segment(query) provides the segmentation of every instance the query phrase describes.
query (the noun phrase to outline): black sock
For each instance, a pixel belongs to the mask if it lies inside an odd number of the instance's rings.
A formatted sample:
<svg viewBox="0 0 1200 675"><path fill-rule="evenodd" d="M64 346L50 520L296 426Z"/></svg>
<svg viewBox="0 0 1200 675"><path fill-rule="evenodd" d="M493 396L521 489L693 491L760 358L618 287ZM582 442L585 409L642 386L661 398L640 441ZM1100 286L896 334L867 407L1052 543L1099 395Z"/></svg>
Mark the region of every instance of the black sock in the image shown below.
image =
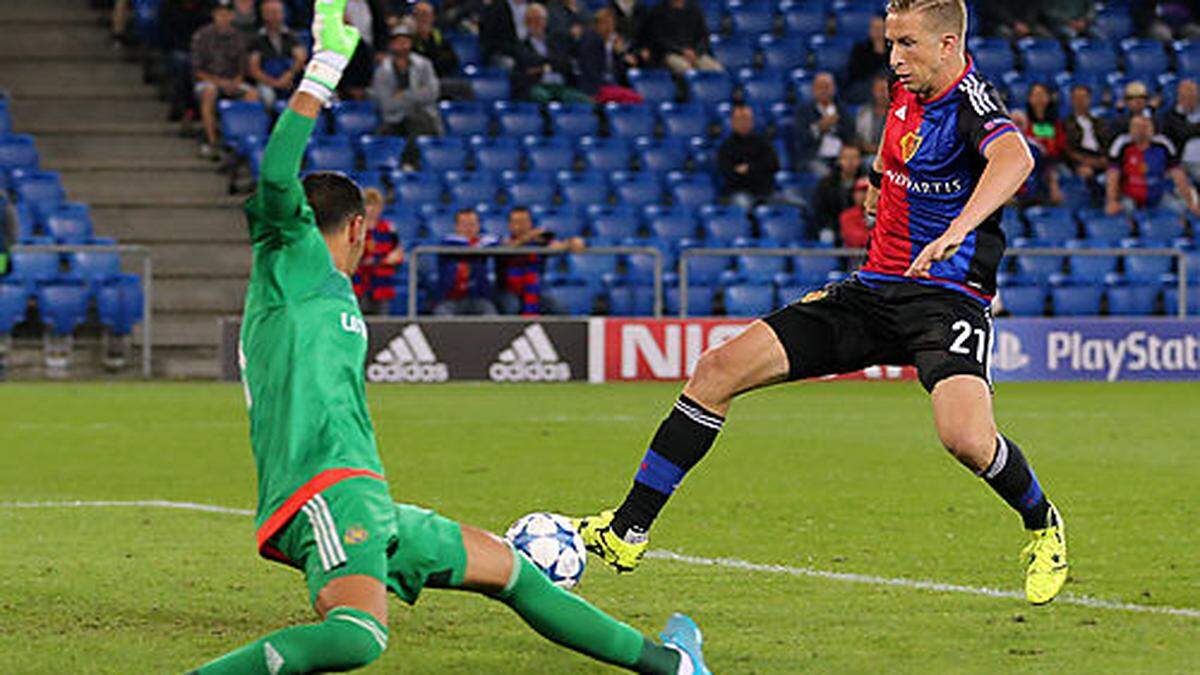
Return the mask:
<svg viewBox="0 0 1200 675"><path fill-rule="evenodd" d="M622 504L616 511L612 525L613 531L622 538L630 528L648 529L688 471L697 464L712 446L723 425L724 418L708 411L685 395L681 395L666 419L661 423L635 475L633 486Z"/></svg>
<svg viewBox="0 0 1200 675"><path fill-rule="evenodd" d="M1005 436L999 434L994 458L991 465L980 475L997 494L1021 515L1026 529L1032 530L1046 528L1049 503L1035 475L1018 446Z"/></svg>

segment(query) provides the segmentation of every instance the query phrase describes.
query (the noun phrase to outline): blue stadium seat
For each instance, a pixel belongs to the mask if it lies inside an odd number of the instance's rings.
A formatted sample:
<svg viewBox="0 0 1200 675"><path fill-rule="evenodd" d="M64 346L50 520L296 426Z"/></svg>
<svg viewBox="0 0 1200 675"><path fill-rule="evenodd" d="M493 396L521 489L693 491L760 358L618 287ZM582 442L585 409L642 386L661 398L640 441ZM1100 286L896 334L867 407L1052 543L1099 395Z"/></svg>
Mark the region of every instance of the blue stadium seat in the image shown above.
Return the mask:
<svg viewBox="0 0 1200 675"><path fill-rule="evenodd" d="M785 101L787 97L789 75L787 71L769 68L760 70L744 69L738 71L738 80L745 100L755 102L759 107Z"/></svg>
<svg viewBox="0 0 1200 675"><path fill-rule="evenodd" d="M640 217L638 209L632 205L622 204L617 206L597 205L588 207L587 211L590 231L591 236L612 241L618 241L636 236L640 227Z"/></svg>
<svg viewBox="0 0 1200 675"><path fill-rule="evenodd" d="M223 99L218 102L219 124L221 134L226 144L232 147L236 147L240 139L250 136L266 138L269 133L271 122L269 116L261 103L255 103Z"/></svg>
<svg viewBox="0 0 1200 675"><path fill-rule="evenodd" d="M1073 72L1076 76L1083 75L1098 75L1103 76L1118 70L1118 64L1117 55L1109 41L1084 38L1079 38L1070 41L1069 46L1072 56L1073 64ZM1067 101L1062 101L1059 107L1066 107Z"/></svg>
<svg viewBox="0 0 1200 675"><path fill-rule="evenodd" d="M1049 282L1051 277L1062 273L1064 258L1060 256L1047 256L1015 255L1016 261L1016 269L1021 278L1032 283L1044 284Z"/></svg>
<svg viewBox="0 0 1200 675"><path fill-rule="evenodd" d="M806 66L809 57L807 37L803 35L787 35L780 37L769 34L764 34L759 37L758 45L763 67L788 71Z"/></svg>
<svg viewBox="0 0 1200 675"><path fill-rule="evenodd" d="M775 307L774 286L769 284L736 284L724 288L724 294L726 315L740 317L758 317L768 313Z"/></svg>
<svg viewBox="0 0 1200 675"><path fill-rule="evenodd" d="M658 139L647 136L642 136L635 139L633 147L635 159L642 170L660 172L674 171L684 169L690 153L690 149L685 138L673 137Z"/></svg>
<svg viewBox="0 0 1200 675"><path fill-rule="evenodd" d="M823 284L829 277L831 273L842 270L842 259L835 256L794 256L790 259L793 270L793 278L800 283L810 283Z"/></svg>
<svg viewBox="0 0 1200 675"><path fill-rule="evenodd" d="M544 121L538 104L534 103L502 101L497 101L493 106L493 113L498 125L499 134L516 136L535 135L543 135L545 128Z"/></svg>
<svg viewBox="0 0 1200 675"><path fill-rule="evenodd" d="M568 270L576 277L588 285L597 286L601 284L606 276L611 277L616 276L619 271L619 261L617 255L601 254L595 255L573 254L565 255Z"/></svg>
<svg viewBox="0 0 1200 675"><path fill-rule="evenodd" d="M730 0L726 3L734 34L760 34L774 32L776 16L774 3L768 0Z"/></svg>
<svg viewBox="0 0 1200 675"><path fill-rule="evenodd" d="M455 228L456 213L460 207L457 205L451 206L439 204L423 204L418 208L425 227L431 237L438 240L449 235L454 234ZM487 214L479 213L482 222ZM505 225L503 229L507 229Z"/></svg>
<svg viewBox="0 0 1200 675"><path fill-rule="evenodd" d="M1026 236L1025 223L1021 218L1018 210L1014 208L1005 208L1002 213L1000 228L1004 233L1007 241L1010 242L1017 238Z"/></svg>
<svg viewBox="0 0 1200 675"><path fill-rule="evenodd" d="M84 243L93 237L93 226L89 208L85 204L75 203L62 203L46 218L46 226L47 234L61 243L68 244L75 244Z"/></svg>
<svg viewBox="0 0 1200 675"><path fill-rule="evenodd" d="M121 274L120 258L117 253L105 251L78 251L68 255L69 267L72 274L88 283L94 284L104 282Z"/></svg>
<svg viewBox="0 0 1200 675"><path fill-rule="evenodd" d="M370 135L364 135L359 138L358 147L359 155L363 164L367 170L391 170L400 168L401 162L401 156L404 146L404 139L396 136Z"/></svg>
<svg viewBox="0 0 1200 675"><path fill-rule="evenodd" d="M624 138L604 138L592 136L586 136L579 139L577 146L578 153L588 169L601 172L607 172L630 169L630 153L628 141Z"/></svg>
<svg viewBox="0 0 1200 675"><path fill-rule="evenodd" d="M1019 108L1023 107L1034 80L1027 74L1016 71L1011 71L1001 76L1002 88L1005 102L1012 108Z"/></svg>
<svg viewBox="0 0 1200 675"><path fill-rule="evenodd" d="M1163 291L1163 304L1165 313L1169 315L1177 315L1178 311L1179 295L1178 286L1171 284L1165 287ZM1200 312L1200 285L1191 285L1186 288L1186 294L1187 310L1189 315L1194 316Z"/></svg>
<svg viewBox="0 0 1200 675"><path fill-rule="evenodd" d="M610 287L608 291L610 306L609 314L613 316L648 316L653 314L654 308L654 286L645 284L623 284Z"/></svg>
<svg viewBox="0 0 1200 675"><path fill-rule="evenodd" d="M1039 285L1020 285L1016 286L1006 286L1000 289L999 294L1000 304L1010 313L1015 316L1040 316L1044 313L1046 301L1046 287Z"/></svg>
<svg viewBox="0 0 1200 675"><path fill-rule="evenodd" d="M0 172L10 171L16 169L36 170L39 165L39 155L33 137L25 134L7 134L0 137Z"/></svg>
<svg viewBox="0 0 1200 675"><path fill-rule="evenodd" d="M689 286L687 296L687 316L713 316L713 287L706 285ZM669 316L680 314L681 307L680 288L673 284L667 286L664 290L664 313Z"/></svg>
<svg viewBox="0 0 1200 675"><path fill-rule="evenodd" d="M1030 224L1034 238L1049 243L1061 243L1077 237L1077 224L1069 210L1063 207L1031 207L1026 209L1024 214L1026 219Z"/></svg>
<svg viewBox="0 0 1200 675"><path fill-rule="evenodd" d="M334 134L356 137L361 135L374 133L380 123L380 119L372 101L342 101L331 106Z"/></svg>
<svg viewBox="0 0 1200 675"><path fill-rule="evenodd" d="M787 258L780 256L756 255L741 255L736 258L736 268L741 278L750 283L768 283L774 280L777 275L786 274Z"/></svg>
<svg viewBox="0 0 1200 675"><path fill-rule="evenodd" d="M834 4L832 13L837 34L852 37L857 41L868 35L871 19L879 15L878 11L869 7L864 7L863 3L850 0L840 0Z"/></svg>
<svg viewBox="0 0 1200 675"><path fill-rule="evenodd" d="M494 202L498 189L498 183L495 173L488 171L477 171L473 172L459 171L446 171L443 176L450 198L451 203L462 204L489 203Z"/></svg>
<svg viewBox="0 0 1200 675"><path fill-rule="evenodd" d="M1116 316L1147 315L1154 314L1157 300L1161 289L1159 285L1136 284L1132 285L1116 285L1108 287L1106 295L1108 302L1108 314ZM1168 307L1168 313L1172 308Z"/></svg>
<svg viewBox="0 0 1200 675"><path fill-rule="evenodd" d="M658 173L617 171L611 174L611 184L617 203L635 206L642 206L659 203L662 198L662 182L661 177Z"/></svg>
<svg viewBox="0 0 1200 675"><path fill-rule="evenodd" d="M52 334L56 336L70 335L86 319L90 296L89 288L83 283L66 283L56 282L39 286L35 291L40 315L43 323L50 327Z"/></svg>
<svg viewBox="0 0 1200 675"><path fill-rule="evenodd" d="M605 106L605 112L610 130L612 135L622 137L649 136L654 134L656 125L653 109L648 105L626 105L611 103Z"/></svg>
<svg viewBox="0 0 1200 675"><path fill-rule="evenodd" d="M1139 255L1135 253L1124 255L1124 275L1127 280L1142 282L1160 282L1164 276L1171 273L1174 263L1174 258L1169 256Z"/></svg>
<svg viewBox="0 0 1200 675"><path fill-rule="evenodd" d="M832 73L842 82L846 78L850 54L854 44L861 38L846 36L835 36L815 35L810 40L809 47L813 57L812 72L828 71Z"/></svg>
<svg viewBox="0 0 1200 675"><path fill-rule="evenodd" d="M776 307L779 308L798 301L811 292L818 290L824 286L824 283L800 283L795 279L788 277L779 277L776 283Z"/></svg>
<svg viewBox="0 0 1200 675"><path fill-rule="evenodd" d="M553 233L557 238L568 238L582 235L584 229L582 220L576 210L572 208L562 208L535 206L531 210L535 226Z"/></svg>
<svg viewBox="0 0 1200 675"><path fill-rule="evenodd" d="M652 284L654 279L655 257L648 254L630 254L625 257L625 272L620 283L647 284ZM664 274L674 271L668 267L671 263L669 255L663 255Z"/></svg>
<svg viewBox="0 0 1200 675"><path fill-rule="evenodd" d="M657 205L645 206L643 218L651 235L664 245L670 248L676 248L684 239L695 239L698 233L696 216L694 209L683 207L672 207Z"/></svg>
<svg viewBox="0 0 1200 675"><path fill-rule="evenodd" d="M737 239L753 237L752 227L746 212L742 207L734 206L705 205L700 208L699 215L708 239L718 242L731 242Z"/></svg>
<svg viewBox="0 0 1200 675"><path fill-rule="evenodd" d="M689 101L712 105L730 100L733 94L733 81L728 73L696 70L691 70L685 76Z"/></svg>
<svg viewBox="0 0 1200 675"><path fill-rule="evenodd" d="M679 103L667 102L659 105L658 112L659 119L662 123L666 137L682 137L705 136L709 134L710 121L706 106L699 103Z"/></svg>
<svg viewBox="0 0 1200 675"><path fill-rule="evenodd" d="M753 42L751 33L735 33L730 36L714 35L710 41L710 47L712 54L727 70L734 71L740 68L753 66L755 57L755 46ZM757 34L764 31L756 31L752 34Z"/></svg>
<svg viewBox="0 0 1200 675"><path fill-rule="evenodd" d="M1111 216L1105 213L1103 209L1086 209L1078 211L1078 218L1083 224L1085 236L1089 239L1111 241L1116 241L1130 236L1131 227L1127 216L1120 214Z"/></svg>
<svg viewBox="0 0 1200 675"><path fill-rule="evenodd" d="M1183 40L1173 43L1172 48L1176 62L1176 71L1181 74L1186 74L1194 77L1200 73L1200 41L1190 40Z"/></svg>
<svg viewBox="0 0 1200 675"><path fill-rule="evenodd" d="M551 205L556 189L553 172L533 171L522 173L506 171L502 173L502 181L510 204L523 204L528 206L541 205Z"/></svg>
<svg viewBox="0 0 1200 675"><path fill-rule="evenodd" d="M523 143L527 166L530 170L550 171L570 170L574 168L575 158L575 149L573 140L564 136L546 137L530 135L523 138Z"/></svg>
<svg viewBox="0 0 1200 675"><path fill-rule="evenodd" d="M547 110L550 121L550 129L552 134L573 138L585 135L595 135L599 133L599 120L592 105L588 104L566 104L554 102L548 105Z"/></svg>
<svg viewBox="0 0 1200 675"><path fill-rule="evenodd" d="M473 160L477 170L491 170L496 171L517 170L521 168L522 155L520 139L508 136L490 137L477 135L470 138L470 143L473 153Z"/></svg>
<svg viewBox="0 0 1200 675"><path fill-rule="evenodd" d="M9 335L14 326L25 320L28 305L29 291L24 285L12 283L0 283L0 335Z"/></svg>
<svg viewBox="0 0 1200 675"><path fill-rule="evenodd" d="M1169 70L1170 63L1162 42L1152 39L1127 38L1119 43L1124 63L1124 72L1127 77L1152 79Z"/></svg>
<svg viewBox="0 0 1200 675"><path fill-rule="evenodd" d="M382 214L381 218L390 222L394 227L399 240L406 243L414 241L420 238L423 224L419 215L419 209L415 206L404 204L391 204L386 207Z"/></svg>
<svg viewBox="0 0 1200 675"><path fill-rule="evenodd" d="M1096 12L1093 22L1092 27L1099 38L1115 42L1127 38L1133 34L1134 28L1132 17L1128 7L1120 3L1114 3Z"/></svg>
<svg viewBox="0 0 1200 675"><path fill-rule="evenodd" d="M668 177L668 189L674 204L687 206L694 209L707 204L715 202L717 198L717 191L709 175L691 175L673 171Z"/></svg>
<svg viewBox="0 0 1200 675"><path fill-rule="evenodd" d="M445 33L445 39L450 45L462 66L479 66L483 64L482 51L478 36L471 33L458 31Z"/></svg>
<svg viewBox="0 0 1200 675"><path fill-rule="evenodd" d="M973 37L968 40L969 52L974 61L976 68L989 79L997 79L1004 73L1015 69L1015 59L1010 42L1003 38L993 38Z"/></svg>
<svg viewBox="0 0 1200 675"><path fill-rule="evenodd" d="M641 95L646 102L652 104L675 100L677 96L677 87L669 72L662 69L631 69L626 73L631 87Z"/></svg>
<svg viewBox="0 0 1200 675"><path fill-rule="evenodd" d="M101 285L96 292L97 310L100 321L115 337L130 335L134 326L142 320L144 297L140 278L135 275L120 275Z"/></svg>
<svg viewBox="0 0 1200 675"><path fill-rule="evenodd" d="M732 266L732 258L725 256L717 256L702 255L680 258L686 266L689 285L699 285L710 286L715 285Z"/></svg>
<svg viewBox="0 0 1200 675"><path fill-rule="evenodd" d="M1073 255L1068 260L1072 277L1078 281L1092 283L1103 283L1108 275L1117 271L1117 256L1093 256Z"/></svg>
<svg viewBox="0 0 1200 675"><path fill-rule="evenodd" d="M595 291L592 287L580 285L559 285L542 288L542 296L554 303L563 314L575 316L584 316L592 314Z"/></svg>
<svg viewBox="0 0 1200 675"><path fill-rule="evenodd" d="M353 172L356 167L356 159L354 150L349 138L335 136L313 139L310 143L306 152L306 170L310 172L315 171L339 171L345 173Z"/></svg>
<svg viewBox="0 0 1200 675"><path fill-rule="evenodd" d="M443 185L440 175L435 175L425 172L416 172L394 171L389 175L398 203L416 206L439 202L443 191Z"/></svg>
<svg viewBox="0 0 1200 675"><path fill-rule="evenodd" d="M1103 287L1097 285L1068 285L1052 287L1051 292L1051 306L1054 316L1092 316L1100 314Z"/></svg>
<svg viewBox="0 0 1200 675"><path fill-rule="evenodd" d="M371 189L378 190L382 195L387 195L387 185L384 179L382 171L377 170L352 171L348 175L362 190Z"/></svg>
<svg viewBox="0 0 1200 675"><path fill-rule="evenodd" d="M780 4L780 8L786 33L798 35L811 35L824 33L828 22L826 10L823 3L810 0L786 0Z"/></svg>
<svg viewBox="0 0 1200 675"><path fill-rule="evenodd" d="M482 68L470 66L463 69L466 76L471 85L475 101L505 101L511 99L511 89L509 75L502 70L494 68Z"/></svg>
<svg viewBox="0 0 1200 675"><path fill-rule="evenodd" d="M1184 223L1179 214L1164 208L1153 208L1155 209L1140 210L1134 214L1134 219L1138 226L1140 238L1147 244L1156 245L1169 245L1176 239L1184 236L1185 232Z"/></svg>
<svg viewBox="0 0 1200 675"><path fill-rule="evenodd" d="M1016 46L1021 58L1023 72L1033 77L1048 78L1067 68L1067 59L1060 43L1053 39L1045 38L1026 37L1017 41Z"/></svg>
<svg viewBox="0 0 1200 675"><path fill-rule="evenodd" d="M483 101L441 101L439 105L439 111L447 136L462 136L485 135L490 134L491 117L489 104Z"/></svg>
<svg viewBox="0 0 1200 675"><path fill-rule="evenodd" d="M585 208L594 204L602 204L606 202L608 197L608 185L606 175L600 172L589 171L578 173L563 171L558 173L557 180L559 192L563 199L564 204L579 208Z"/></svg>
<svg viewBox="0 0 1200 675"><path fill-rule="evenodd" d="M36 222L44 225L50 214L56 210L65 199L65 193L58 173L49 171L27 170L14 170L11 175L13 190L19 204L24 204L28 206Z"/></svg>
<svg viewBox="0 0 1200 675"><path fill-rule="evenodd" d="M787 243L807 239L807 224L799 207L787 205L762 205L755 208L754 215L759 224L761 236L777 241Z"/></svg>
<svg viewBox="0 0 1200 675"><path fill-rule="evenodd" d="M466 169L468 155L465 145L465 139L460 137L420 136L414 140L419 151L421 168L426 171L440 172L444 171Z"/></svg>

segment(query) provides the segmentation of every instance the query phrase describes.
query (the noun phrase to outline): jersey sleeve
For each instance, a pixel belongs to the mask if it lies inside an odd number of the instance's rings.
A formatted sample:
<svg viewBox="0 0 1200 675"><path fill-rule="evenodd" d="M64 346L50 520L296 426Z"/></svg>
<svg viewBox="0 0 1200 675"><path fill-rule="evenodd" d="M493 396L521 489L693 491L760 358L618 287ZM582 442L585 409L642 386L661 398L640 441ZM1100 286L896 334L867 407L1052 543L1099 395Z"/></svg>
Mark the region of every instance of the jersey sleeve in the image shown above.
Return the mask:
<svg viewBox="0 0 1200 675"><path fill-rule="evenodd" d="M303 154L315 125L315 120L298 114L289 109L282 114L271 135L264 151L256 193L247 201L245 209L249 220L251 242L256 243L274 240L283 246L299 239L316 222L307 203L299 176Z"/></svg>
<svg viewBox="0 0 1200 675"><path fill-rule="evenodd" d="M967 77L960 85L963 97L959 110L959 130L963 137L980 156L984 156L988 146L997 139L1009 133L1021 133L1012 120L998 92L991 83L976 77Z"/></svg>

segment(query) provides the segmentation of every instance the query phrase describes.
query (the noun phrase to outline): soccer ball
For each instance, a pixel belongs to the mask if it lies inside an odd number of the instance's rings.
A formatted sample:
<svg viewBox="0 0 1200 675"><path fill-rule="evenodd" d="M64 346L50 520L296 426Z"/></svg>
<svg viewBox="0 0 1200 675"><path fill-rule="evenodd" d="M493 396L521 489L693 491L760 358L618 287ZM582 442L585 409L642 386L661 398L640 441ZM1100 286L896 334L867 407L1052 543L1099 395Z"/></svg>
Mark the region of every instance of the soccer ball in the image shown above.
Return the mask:
<svg viewBox="0 0 1200 675"><path fill-rule="evenodd" d="M569 590L576 585L583 574L586 562L586 552L582 539L569 520L561 515L540 512L526 515L517 520L506 532L505 539L549 577L555 585Z"/></svg>

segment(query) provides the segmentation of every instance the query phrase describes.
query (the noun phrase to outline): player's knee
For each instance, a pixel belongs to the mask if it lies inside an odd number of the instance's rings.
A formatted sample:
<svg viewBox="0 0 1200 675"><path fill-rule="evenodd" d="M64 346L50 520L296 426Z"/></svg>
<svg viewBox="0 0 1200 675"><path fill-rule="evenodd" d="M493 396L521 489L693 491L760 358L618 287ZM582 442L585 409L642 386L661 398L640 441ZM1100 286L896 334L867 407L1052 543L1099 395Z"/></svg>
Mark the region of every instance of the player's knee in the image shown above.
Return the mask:
<svg viewBox="0 0 1200 675"><path fill-rule="evenodd" d="M960 429L939 429L940 440L944 447L962 463L972 469L979 469L982 462L985 466L994 449L995 439L995 434L980 430Z"/></svg>
<svg viewBox="0 0 1200 675"><path fill-rule="evenodd" d="M699 388L722 397L733 393L735 386L735 381L740 371L735 359L728 349L720 346L706 350L700 357L690 383L693 388Z"/></svg>
<svg viewBox="0 0 1200 675"><path fill-rule="evenodd" d="M346 608L337 608L329 612L323 625L326 629L322 635L321 651L323 655L320 670L340 671L351 670L364 667L377 660L386 650L388 642L388 629L367 612Z"/></svg>

